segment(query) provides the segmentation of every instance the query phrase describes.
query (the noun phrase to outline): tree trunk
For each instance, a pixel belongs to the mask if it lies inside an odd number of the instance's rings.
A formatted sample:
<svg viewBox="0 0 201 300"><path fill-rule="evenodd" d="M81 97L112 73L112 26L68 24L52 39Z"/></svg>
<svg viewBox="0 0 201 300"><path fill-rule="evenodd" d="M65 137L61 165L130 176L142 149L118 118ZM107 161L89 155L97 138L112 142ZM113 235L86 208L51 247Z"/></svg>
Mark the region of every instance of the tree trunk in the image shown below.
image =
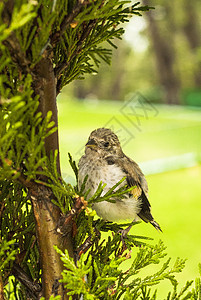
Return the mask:
<svg viewBox="0 0 201 300"><path fill-rule="evenodd" d="M60 216L60 209L50 201L55 198L52 192L48 187L41 185L33 185L29 190L31 197L35 219L37 236L39 246L42 270L43 291L43 295L47 300L52 295L62 295L62 299L67 299L62 286L58 281L61 277L61 273L63 269L63 265L58 254L52 246L56 245L63 250L64 241L61 235L56 230ZM34 70L35 77L33 83L35 94L40 95L39 102L40 100L39 111L43 112L41 116L45 117L48 111L52 111L52 119L55 123L56 128L58 126L56 98L56 80L54 74L52 63L49 58L43 58L36 66ZM58 150L57 163L57 169L60 174L59 150L58 137L58 130L46 139L45 144L45 149L48 156L56 150ZM73 257L73 248L71 240L71 233L70 233L65 241L65 245L71 257Z"/></svg>
<svg viewBox="0 0 201 300"><path fill-rule="evenodd" d="M157 22L154 17L153 13L150 11L146 15L148 22L148 29L149 29L153 47L156 57L156 61L158 72L159 80L165 91L165 102L169 104L180 104L180 81L174 69L175 59L175 53L173 45L173 41L166 38L162 35L159 29ZM149 4L147 0L143 0L144 6ZM169 36L171 38L171 32Z"/></svg>
<svg viewBox="0 0 201 300"><path fill-rule="evenodd" d="M196 52L201 46L201 32L199 24L199 19L197 14L196 7L194 2L188 0L184 0L185 17L185 23L183 27L184 32L187 39L190 47L193 53L196 54ZM198 64L195 68L194 77L195 86L199 88L201 88L201 62L199 59Z"/></svg>

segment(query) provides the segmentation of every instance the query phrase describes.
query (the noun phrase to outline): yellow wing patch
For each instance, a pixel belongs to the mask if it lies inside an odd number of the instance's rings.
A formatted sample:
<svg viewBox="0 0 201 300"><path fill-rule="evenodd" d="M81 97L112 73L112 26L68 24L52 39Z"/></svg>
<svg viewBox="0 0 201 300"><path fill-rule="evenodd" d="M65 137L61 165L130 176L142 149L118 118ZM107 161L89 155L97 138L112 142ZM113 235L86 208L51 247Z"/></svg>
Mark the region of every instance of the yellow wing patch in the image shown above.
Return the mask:
<svg viewBox="0 0 201 300"><path fill-rule="evenodd" d="M142 192L142 190L139 186L135 186L137 187L133 187L135 188L129 193L133 194L134 198L137 199L141 196Z"/></svg>

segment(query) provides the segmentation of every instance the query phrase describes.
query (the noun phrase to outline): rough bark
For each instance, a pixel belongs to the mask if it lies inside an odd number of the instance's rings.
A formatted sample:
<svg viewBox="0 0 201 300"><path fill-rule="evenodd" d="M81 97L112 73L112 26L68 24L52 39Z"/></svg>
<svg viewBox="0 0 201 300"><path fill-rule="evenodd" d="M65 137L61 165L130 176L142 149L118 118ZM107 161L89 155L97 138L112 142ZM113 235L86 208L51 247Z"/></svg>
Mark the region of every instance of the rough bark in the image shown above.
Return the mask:
<svg viewBox="0 0 201 300"><path fill-rule="evenodd" d="M42 271L42 285L43 295L47 300L52 295L61 295L63 299L67 299L65 292L61 284L59 284L59 280L61 277L61 273L63 269L63 266L59 256L56 252L53 246L56 245L60 248L63 248L62 245L63 244L62 237L56 230L57 223L60 217L60 211L50 201L52 197L52 192L45 187L41 186L42 187L37 186L36 189L31 189L31 197L35 219L37 235L37 241L39 246L40 256ZM71 257L73 254L71 244L67 246Z"/></svg>
<svg viewBox="0 0 201 300"><path fill-rule="evenodd" d="M52 121L54 121L56 127L58 128L58 114L56 100L56 79L54 73L52 62L49 58L42 58L39 63L35 66L34 71L34 79L33 84L34 90L36 95L39 95L39 110L44 118L47 115L48 111L52 111ZM58 130L46 138L45 144L45 148L48 158L53 151L58 150L57 161L57 169L60 174L59 144Z"/></svg>
<svg viewBox="0 0 201 300"><path fill-rule="evenodd" d="M61 299L66 299L65 293L62 287L58 282L60 278L63 266L59 256L52 246L56 245L62 249L64 244L62 236L56 231L60 216L60 209L54 205L51 201L54 197L51 190L45 186L36 186L38 187L30 190L36 225L37 236L39 247L43 274L42 280L43 294L46 300L49 298L51 294L58 294L64 297ZM39 111L41 111L43 116L45 117L48 111L52 111L52 119L55 123L55 126L58 126L56 96L56 80L54 74L52 62L49 58L43 58L36 66L33 73L36 74L33 85L35 93L40 96L39 100L40 102L39 107ZM56 150L58 150L57 165L58 172L60 173L59 148L58 137L58 130L46 139L45 144L45 149L48 156ZM65 246L68 250L70 256L73 256L73 249L71 241L71 235L69 234L65 240Z"/></svg>
<svg viewBox="0 0 201 300"><path fill-rule="evenodd" d="M155 54L159 80L165 91L165 102L169 104L180 104L180 81L174 69L175 60L175 56L173 42L165 38L160 31L157 23L152 12L146 14L148 25L148 29L149 29L153 47ZM144 5L148 5L148 0L143 0Z"/></svg>

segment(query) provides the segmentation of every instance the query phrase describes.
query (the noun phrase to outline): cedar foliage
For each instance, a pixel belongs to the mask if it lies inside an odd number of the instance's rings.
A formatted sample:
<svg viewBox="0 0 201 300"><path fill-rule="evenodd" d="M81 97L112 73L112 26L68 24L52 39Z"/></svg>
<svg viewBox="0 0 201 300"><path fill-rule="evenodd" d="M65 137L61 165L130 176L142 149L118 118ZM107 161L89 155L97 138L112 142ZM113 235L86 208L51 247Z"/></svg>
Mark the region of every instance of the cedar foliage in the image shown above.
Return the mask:
<svg viewBox="0 0 201 300"><path fill-rule="evenodd" d="M148 10L147 6L142 7L138 2L132 5L129 1L113 0L108 1L98 0L42 0L34 1L18 0L0 1L0 209L0 299L69 299L78 299L80 294L85 299L156 299L156 292L150 287L165 279L171 280L173 291L167 295L167 299L200 299L200 280L196 280L196 286L191 292L187 291L192 282L188 282L181 291L177 293L177 282L174 274L181 271L185 261L178 259L169 270L169 258L157 273L149 275L144 278L140 277L140 270L151 264L157 264L164 256L164 246L162 242L155 246L148 245L145 237L129 235L123 244L119 232L125 225L104 222L94 217L94 212L89 208L94 201L113 201L115 196L121 196L128 191L127 187L118 188L119 182L103 197L102 193L104 186L100 184L94 196L86 202L86 195L82 195L84 184L80 191L63 181L60 171L56 98L63 86L78 78L83 78L86 73L95 73L102 60L110 64L111 48L102 48L101 43L105 41L114 47L114 38L120 39L123 32L122 24L128 21L130 16ZM129 269L125 272L121 267L122 263L130 258L129 250L135 246L136 256ZM70 162L77 178L77 166L70 155ZM104 232L114 233L105 237Z"/></svg>

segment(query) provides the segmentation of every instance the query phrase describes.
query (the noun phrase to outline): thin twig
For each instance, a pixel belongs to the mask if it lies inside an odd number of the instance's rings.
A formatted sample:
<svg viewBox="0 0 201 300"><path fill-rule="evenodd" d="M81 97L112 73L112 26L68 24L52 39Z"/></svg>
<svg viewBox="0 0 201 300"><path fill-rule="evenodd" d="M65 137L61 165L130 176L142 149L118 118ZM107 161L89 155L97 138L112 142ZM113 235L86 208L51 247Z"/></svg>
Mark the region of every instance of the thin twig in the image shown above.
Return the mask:
<svg viewBox="0 0 201 300"><path fill-rule="evenodd" d="M94 229L95 237L89 236L88 236L84 242L76 251L75 259L77 263L78 259L79 260L81 255L86 253L93 245L96 241L98 238L99 240L101 235L100 233L95 227Z"/></svg>
<svg viewBox="0 0 201 300"><path fill-rule="evenodd" d="M71 58L71 62L73 58L81 51L84 40L88 37L96 21L95 19L88 24L87 28L83 33L81 37L76 46L76 50L74 52L71 57ZM65 61L63 62L55 68L55 74L57 78L59 78L64 70L65 69L69 66L70 62L70 61Z"/></svg>
<svg viewBox="0 0 201 300"><path fill-rule="evenodd" d="M33 298L34 299L39 299L42 295L41 293L42 289L41 285L38 283L33 282L33 281L26 273L18 264L15 263L13 264L12 273L18 281L20 281L26 288L28 292Z"/></svg>
<svg viewBox="0 0 201 300"><path fill-rule="evenodd" d="M75 202L72 209L69 211L67 215L61 215L60 217L56 231L64 237L69 234L69 226L73 227L72 226L72 221L85 207L86 209L87 201L85 201L83 197L76 196L78 197L75 198Z"/></svg>
<svg viewBox="0 0 201 300"><path fill-rule="evenodd" d="M16 179L17 182L21 183L24 187L28 188L32 188L37 186L37 184L33 181L28 180L26 176L22 173L20 171L22 170L16 170L16 169L12 167L12 161L6 158L3 159L5 160L0 159L0 169L5 164L10 167L11 171L12 169L13 174L18 174L17 178ZM1 213L1 208L0 211Z"/></svg>
<svg viewBox="0 0 201 300"><path fill-rule="evenodd" d="M61 87L61 83L62 85L61 78L60 80L62 74L64 70L68 68L74 57L75 57L81 52L85 39L89 36L92 29L97 20L91 20L88 25L86 30L84 31L77 44L74 52L71 56L71 58L70 60L61 62L55 69L55 77L56 77L58 81L57 82L57 95L59 94Z"/></svg>
<svg viewBox="0 0 201 300"><path fill-rule="evenodd" d="M14 32L12 32L7 39L4 40L3 43L9 50L12 60L18 65L19 69L25 73L25 74L29 74L27 73L34 75L31 73L33 73L30 67L31 63L26 57L24 52L22 50L19 41L16 36Z"/></svg>
<svg viewBox="0 0 201 300"><path fill-rule="evenodd" d="M60 26L60 30L56 32L50 37L51 43L52 46L56 45L59 41L66 30L67 26L69 26L76 17L81 11L83 7L84 6L88 4L90 2L87 0L83 0L85 1L77 1L77 3L74 8L73 8L71 13L67 15L66 16L63 20Z"/></svg>

